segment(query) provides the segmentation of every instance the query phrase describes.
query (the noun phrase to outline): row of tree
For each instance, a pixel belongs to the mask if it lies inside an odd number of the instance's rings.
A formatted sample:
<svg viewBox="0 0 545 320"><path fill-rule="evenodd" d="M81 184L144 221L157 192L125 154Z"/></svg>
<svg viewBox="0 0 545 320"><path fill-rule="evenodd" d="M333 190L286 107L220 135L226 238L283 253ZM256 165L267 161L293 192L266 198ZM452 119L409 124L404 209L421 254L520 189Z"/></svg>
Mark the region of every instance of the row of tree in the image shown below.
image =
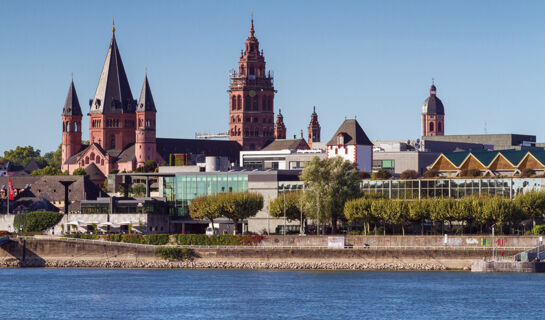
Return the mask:
<svg viewBox="0 0 545 320"><path fill-rule="evenodd" d="M194 219L208 219L212 225L213 230L215 235L214 220L220 217L224 217L233 221L234 225L234 233L236 233L238 222L254 216L263 208L263 196L257 193L243 192L238 193L221 193L198 197L192 200L189 206L190 216Z"/></svg>
<svg viewBox="0 0 545 320"><path fill-rule="evenodd" d="M445 198L437 198L409 201L403 200L374 199L369 197L365 197L348 201L345 205L344 212L348 223L363 223L365 233L370 233L370 225L379 225L392 224L400 226L404 235L405 227L409 224L422 224L426 221L436 222L442 224L447 221L450 227L455 221L464 226L479 226L482 232L483 226L496 225L498 230L507 225L517 228L523 220L532 220L534 227L537 219L541 219L545 210L545 193L534 191L518 195L513 202L509 198L485 196L472 196L459 199Z"/></svg>

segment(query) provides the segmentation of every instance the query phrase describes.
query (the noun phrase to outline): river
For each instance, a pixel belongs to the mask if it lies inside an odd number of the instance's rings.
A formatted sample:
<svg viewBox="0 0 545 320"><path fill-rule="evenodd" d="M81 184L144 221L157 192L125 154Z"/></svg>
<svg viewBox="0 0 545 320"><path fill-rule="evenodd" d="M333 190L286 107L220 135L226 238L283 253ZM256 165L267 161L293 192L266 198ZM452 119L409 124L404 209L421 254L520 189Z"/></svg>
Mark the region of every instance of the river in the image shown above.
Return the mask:
<svg viewBox="0 0 545 320"><path fill-rule="evenodd" d="M292 319L541 319L545 318L545 274L479 274L464 272L311 272L212 270L144 270L110 269L55 269L29 268L25 269L0 269L0 283L2 287L0 298L0 319Z"/></svg>

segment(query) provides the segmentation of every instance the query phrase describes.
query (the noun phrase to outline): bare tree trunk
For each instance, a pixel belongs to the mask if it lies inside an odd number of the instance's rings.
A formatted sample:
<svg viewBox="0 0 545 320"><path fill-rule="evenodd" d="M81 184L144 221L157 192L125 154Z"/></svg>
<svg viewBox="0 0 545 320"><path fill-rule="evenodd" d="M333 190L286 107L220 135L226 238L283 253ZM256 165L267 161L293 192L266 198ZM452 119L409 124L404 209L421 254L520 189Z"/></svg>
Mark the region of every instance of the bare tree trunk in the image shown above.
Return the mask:
<svg viewBox="0 0 545 320"><path fill-rule="evenodd" d="M401 224L402 231L402 235L405 236L405 231L404 226L405 225Z"/></svg>

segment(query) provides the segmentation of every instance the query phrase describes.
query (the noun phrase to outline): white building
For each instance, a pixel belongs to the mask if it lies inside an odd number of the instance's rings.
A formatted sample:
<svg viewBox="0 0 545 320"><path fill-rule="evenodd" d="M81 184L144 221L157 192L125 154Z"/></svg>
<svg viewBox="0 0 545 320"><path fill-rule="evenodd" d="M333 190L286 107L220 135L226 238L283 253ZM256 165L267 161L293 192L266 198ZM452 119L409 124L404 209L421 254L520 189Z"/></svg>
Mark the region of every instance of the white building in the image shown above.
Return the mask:
<svg viewBox="0 0 545 320"><path fill-rule="evenodd" d="M343 122L332 138L327 144L327 158L341 157L354 163L356 168L360 171L371 172L373 159L373 145L359 124L355 119L348 119Z"/></svg>

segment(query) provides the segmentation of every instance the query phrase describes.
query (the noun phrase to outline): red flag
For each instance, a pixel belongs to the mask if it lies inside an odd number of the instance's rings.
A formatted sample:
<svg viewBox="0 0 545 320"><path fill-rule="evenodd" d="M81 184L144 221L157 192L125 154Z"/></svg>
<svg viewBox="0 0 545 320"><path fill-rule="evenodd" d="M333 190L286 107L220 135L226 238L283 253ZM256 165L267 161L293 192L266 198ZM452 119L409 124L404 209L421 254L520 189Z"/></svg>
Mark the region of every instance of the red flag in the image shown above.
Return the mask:
<svg viewBox="0 0 545 320"><path fill-rule="evenodd" d="M14 200L14 191L11 179L10 178L8 179L9 183L8 194L8 199L10 200Z"/></svg>

